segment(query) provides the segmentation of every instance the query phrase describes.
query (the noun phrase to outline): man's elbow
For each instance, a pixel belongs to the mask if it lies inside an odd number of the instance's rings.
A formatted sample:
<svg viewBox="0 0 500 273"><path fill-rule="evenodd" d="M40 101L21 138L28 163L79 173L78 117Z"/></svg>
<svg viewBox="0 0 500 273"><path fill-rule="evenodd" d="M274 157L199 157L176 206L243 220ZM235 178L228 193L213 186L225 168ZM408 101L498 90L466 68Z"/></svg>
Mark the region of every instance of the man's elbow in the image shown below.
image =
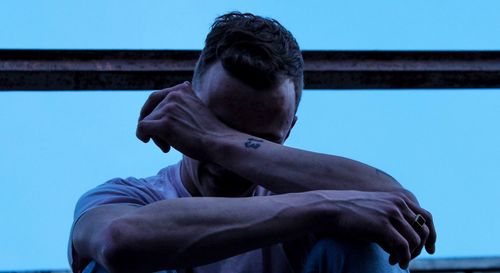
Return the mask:
<svg viewBox="0 0 500 273"><path fill-rule="evenodd" d="M138 251L132 247L132 242L131 237L133 233L131 226L120 220L115 220L108 225L103 231L98 243L99 247L96 258L98 263L107 269L108 272L113 273L144 272L138 266L138 253L133 253Z"/></svg>
<svg viewBox="0 0 500 273"><path fill-rule="evenodd" d="M137 226L137 219L127 219L121 218L113 221L104 229L100 238L99 249L95 250L97 254L96 261L111 273L142 273L155 272L160 270L169 269L182 268L188 266L189 260L181 259L177 250L178 248L171 244L162 243L160 248L158 248L158 240L152 239L151 234L147 234Z"/></svg>

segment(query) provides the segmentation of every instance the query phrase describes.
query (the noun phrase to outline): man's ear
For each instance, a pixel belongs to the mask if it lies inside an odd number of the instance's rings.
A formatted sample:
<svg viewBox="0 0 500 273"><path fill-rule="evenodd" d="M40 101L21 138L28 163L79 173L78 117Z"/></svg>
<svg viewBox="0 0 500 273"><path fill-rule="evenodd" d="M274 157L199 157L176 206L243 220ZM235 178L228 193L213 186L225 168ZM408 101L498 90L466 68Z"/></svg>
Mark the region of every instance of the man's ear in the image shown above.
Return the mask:
<svg viewBox="0 0 500 273"><path fill-rule="evenodd" d="M283 143L287 140L293 127L294 127L298 119L298 118L295 114L291 125L284 140L283 139Z"/></svg>

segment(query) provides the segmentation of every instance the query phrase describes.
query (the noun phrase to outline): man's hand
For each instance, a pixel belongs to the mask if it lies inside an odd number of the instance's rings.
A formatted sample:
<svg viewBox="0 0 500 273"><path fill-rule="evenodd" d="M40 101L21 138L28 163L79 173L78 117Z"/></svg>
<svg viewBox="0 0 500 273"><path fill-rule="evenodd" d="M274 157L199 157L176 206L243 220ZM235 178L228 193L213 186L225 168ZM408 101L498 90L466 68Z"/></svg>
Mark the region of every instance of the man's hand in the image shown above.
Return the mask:
<svg viewBox="0 0 500 273"><path fill-rule="evenodd" d="M139 121L136 133L137 137L144 142L148 142L151 138L155 143L165 153L169 151L172 146L184 154L193 158L200 160L207 160L207 148L210 144L210 139L218 138L229 135L236 132L224 124L211 112L195 94L190 83L186 82L175 86L152 93L141 110Z"/></svg>
<svg viewBox="0 0 500 273"><path fill-rule="evenodd" d="M331 200L331 204L338 208L331 217L325 217L319 226L325 227L319 233L339 238L345 238L378 243L384 250L390 254L389 263L394 264L399 263L400 267L407 268L411 259L419 255L424 245L429 253L434 253L434 246L436 238L432 215L403 194L399 193L378 192L344 191L318 191L327 200ZM422 215L427 222L421 226L414 222L417 214Z"/></svg>
<svg viewBox="0 0 500 273"><path fill-rule="evenodd" d="M356 238L378 243L391 255L391 263L398 263L403 267L407 266L410 260L418 256L424 247L431 254L435 252L436 233L431 214L419 206L416 197L404 188L391 177L365 164L341 157L305 151L262 140L259 149L249 149L244 144L250 136L229 127L219 120L195 95L188 82L153 93L142 108L137 129L137 137L146 143L151 138L166 153L172 146L187 156L204 161L217 163L225 168L278 194L282 193L333 190L335 196L329 197L334 205L337 201L342 208L339 215L325 218L324 226L336 236ZM214 143L217 139L227 153L211 156L209 151ZM417 214L421 214L427 222L421 227L414 223Z"/></svg>

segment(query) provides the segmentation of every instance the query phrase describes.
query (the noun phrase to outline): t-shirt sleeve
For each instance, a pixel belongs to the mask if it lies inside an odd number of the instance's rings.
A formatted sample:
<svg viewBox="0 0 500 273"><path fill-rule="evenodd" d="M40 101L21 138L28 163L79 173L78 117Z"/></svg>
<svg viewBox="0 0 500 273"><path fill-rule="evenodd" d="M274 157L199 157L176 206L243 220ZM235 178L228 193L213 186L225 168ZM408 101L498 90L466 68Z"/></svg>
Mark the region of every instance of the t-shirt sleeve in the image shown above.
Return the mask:
<svg viewBox="0 0 500 273"><path fill-rule="evenodd" d="M158 190L154 188L152 183L144 179L129 178L125 179L118 179L118 178L109 181L94 188L85 193L77 202L74 213L74 221L78 220L86 211L103 205L112 204L125 204L138 206L142 206L165 199L164 198L163 194Z"/></svg>
<svg viewBox="0 0 500 273"><path fill-rule="evenodd" d="M134 206L142 206L156 202L165 199L162 192L154 187L155 184L145 179L141 179L131 178L123 179L115 178L88 191L80 197L75 208L68 249L68 259L74 273L81 272L89 261L82 261L74 249L72 243L72 235L73 229L76 223L87 211L104 205L113 204L122 204Z"/></svg>

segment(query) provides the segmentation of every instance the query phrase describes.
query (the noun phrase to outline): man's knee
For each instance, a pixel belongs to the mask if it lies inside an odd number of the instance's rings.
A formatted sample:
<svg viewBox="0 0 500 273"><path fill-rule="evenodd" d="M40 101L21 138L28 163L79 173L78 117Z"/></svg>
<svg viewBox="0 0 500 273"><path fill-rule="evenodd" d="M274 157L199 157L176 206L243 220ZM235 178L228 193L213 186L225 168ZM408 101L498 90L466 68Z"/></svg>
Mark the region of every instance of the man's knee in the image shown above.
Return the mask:
<svg viewBox="0 0 500 273"><path fill-rule="evenodd" d="M318 241L313 247L309 255L304 272L359 272L408 272L399 268L399 266L393 266L389 264L388 259L389 255L376 244L362 242L341 240L329 238L325 238Z"/></svg>
<svg viewBox="0 0 500 273"><path fill-rule="evenodd" d="M379 247L376 244L353 241L339 240L338 239L326 238L318 241L312 248L310 256L321 259L323 264L330 264L335 263L336 268L348 266L349 263L357 263L362 262L368 264L387 262L388 264L388 256L385 260L386 255L384 251Z"/></svg>

